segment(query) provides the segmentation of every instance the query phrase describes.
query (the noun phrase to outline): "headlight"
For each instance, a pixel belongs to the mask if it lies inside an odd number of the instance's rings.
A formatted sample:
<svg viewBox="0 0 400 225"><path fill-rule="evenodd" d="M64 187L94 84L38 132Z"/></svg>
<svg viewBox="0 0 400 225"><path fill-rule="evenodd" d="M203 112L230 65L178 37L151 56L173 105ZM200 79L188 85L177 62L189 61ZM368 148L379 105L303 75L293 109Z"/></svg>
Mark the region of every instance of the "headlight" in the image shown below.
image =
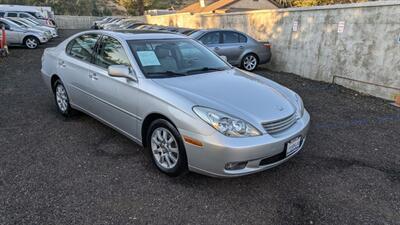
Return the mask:
<svg viewBox="0 0 400 225"><path fill-rule="evenodd" d="M258 136L262 134L254 127L250 124L243 120L239 119L218 111L209 108L196 106L193 110L200 118L206 122L211 126L221 133L227 136L236 137L243 137Z"/></svg>
<svg viewBox="0 0 400 225"><path fill-rule="evenodd" d="M297 113L299 117L299 118L303 117L304 111L304 104L301 98L298 94L295 94L295 96L297 107L296 105L297 109Z"/></svg>

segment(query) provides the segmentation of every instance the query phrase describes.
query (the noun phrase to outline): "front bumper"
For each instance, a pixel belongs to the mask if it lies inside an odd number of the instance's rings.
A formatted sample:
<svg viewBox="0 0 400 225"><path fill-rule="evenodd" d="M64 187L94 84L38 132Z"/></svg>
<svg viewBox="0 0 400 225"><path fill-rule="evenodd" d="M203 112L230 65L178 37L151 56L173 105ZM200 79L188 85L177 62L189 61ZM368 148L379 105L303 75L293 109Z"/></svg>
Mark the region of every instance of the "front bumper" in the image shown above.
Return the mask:
<svg viewBox="0 0 400 225"><path fill-rule="evenodd" d="M46 37L45 36L41 36L40 38L39 36L39 40L41 44L46 43L50 40Z"/></svg>
<svg viewBox="0 0 400 225"><path fill-rule="evenodd" d="M200 147L186 143L185 145L188 161L189 170L203 174L216 177L233 177L245 175L265 170L274 167L283 163L298 153L303 147L308 130L310 121L310 116L306 110L303 116L293 126L281 133L273 136L265 133L261 136L255 137L237 138L227 137L217 132L214 133L210 136L204 136L192 133L184 130L180 130L181 134L197 139L203 143L203 147ZM287 157L284 153L286 144L291 140L300 136L303 138L300 148ZM248 162L244 168L235 170L229 170L225 169L226 164L235 162Z"/></svg>
<svg viewBox="0 0 400 225"><path fill-rule="evenodd" d="M58 33L56 29L55 29L51 31L51 34L53 38L54 38L58 37Z"/></svg>

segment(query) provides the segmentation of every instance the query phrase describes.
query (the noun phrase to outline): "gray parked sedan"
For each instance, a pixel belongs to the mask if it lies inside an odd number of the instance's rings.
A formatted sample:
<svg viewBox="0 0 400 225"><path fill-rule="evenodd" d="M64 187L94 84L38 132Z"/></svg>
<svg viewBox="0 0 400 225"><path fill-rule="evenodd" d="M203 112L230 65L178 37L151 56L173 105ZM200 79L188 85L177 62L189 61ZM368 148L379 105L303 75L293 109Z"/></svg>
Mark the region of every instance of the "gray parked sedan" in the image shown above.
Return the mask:
<svg viewBox="0 0 400 225"><path fill-rule="evenodd" d="M236 66L239 66L248 71L253 71L259 64L263 64L268 63L271 59L271 45L267 42L260 42L254 39L248 35L244 33L235 30L219 29L213 29L209 30L199 30L190 34L189 36L200 41L208 47L213 50L220 55L226 56L229 63Z"/></svg>
<svg viewBox="0 0 400 225"><path fill-rule="evenodd" d="M42 78L52 92L59 112L65 116L70 116L75 109L84 112L110 126L144 147L151 153L154 164L161 171L172 176L181 174L188 170L219 177L233 177L261 171L278 165L286 161L300 151L304 144L310 120L310 116L304 108L300 95L266 78L234 68L212 51L196 41L183 35L150 31L87 31L72 36L56 47L46 49L42 58Z"/></svg>

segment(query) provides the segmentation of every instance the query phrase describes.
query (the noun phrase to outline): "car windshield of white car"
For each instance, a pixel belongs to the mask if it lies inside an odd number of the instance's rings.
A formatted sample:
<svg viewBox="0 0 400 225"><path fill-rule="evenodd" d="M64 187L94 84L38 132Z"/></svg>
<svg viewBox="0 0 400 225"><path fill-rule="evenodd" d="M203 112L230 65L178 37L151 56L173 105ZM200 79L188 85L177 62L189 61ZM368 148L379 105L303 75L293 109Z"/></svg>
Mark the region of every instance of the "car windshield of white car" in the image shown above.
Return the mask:
<svg viewBox="0 0 400 225"><path fill-rule="evenodd" d="M169 39L165 40L136 40L128 41L130 47L137 61L146 77L151 78L164 78L180 76L184 76L226 70L231 68L228 64L208 49L196 41L189 39Z"/></svg>

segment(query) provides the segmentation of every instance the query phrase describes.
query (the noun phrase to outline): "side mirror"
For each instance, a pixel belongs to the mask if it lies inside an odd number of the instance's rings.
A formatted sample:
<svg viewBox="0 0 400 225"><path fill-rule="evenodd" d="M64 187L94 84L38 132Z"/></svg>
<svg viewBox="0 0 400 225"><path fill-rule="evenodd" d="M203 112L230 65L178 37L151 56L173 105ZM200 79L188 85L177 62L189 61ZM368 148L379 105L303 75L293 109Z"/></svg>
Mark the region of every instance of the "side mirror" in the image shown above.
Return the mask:
<svg viewBox="0 0 400 225"><path fill-rule="evenodd" d="M112 65L108 67L108 74L113 77L117 77L131 79L129 80L137 81L137 79L136 75L133 70L129 67L124 65Z"/></svg>
<svg viewBox="0 0 400 225"><path fill-rule="evenodd" d="M223 55L220 55L220 59L221 58L225 61L227 62L227 57Z"/></svg>

